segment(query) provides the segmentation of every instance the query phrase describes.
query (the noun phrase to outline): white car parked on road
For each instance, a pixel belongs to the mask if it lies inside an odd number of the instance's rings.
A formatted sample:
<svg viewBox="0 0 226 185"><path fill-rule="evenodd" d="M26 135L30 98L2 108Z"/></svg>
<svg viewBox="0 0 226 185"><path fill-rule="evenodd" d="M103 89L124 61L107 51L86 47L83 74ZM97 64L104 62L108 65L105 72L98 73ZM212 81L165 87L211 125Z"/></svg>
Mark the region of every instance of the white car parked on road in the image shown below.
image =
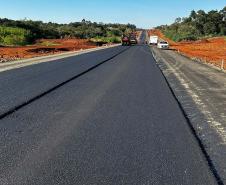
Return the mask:
<svg viewBox="0 0 226 185"><path fill-rule="evenodd" d="M169 47L169 43L165 41L160 41L159 43L158 41L157 48L164 49L168 49Z"/></svg>

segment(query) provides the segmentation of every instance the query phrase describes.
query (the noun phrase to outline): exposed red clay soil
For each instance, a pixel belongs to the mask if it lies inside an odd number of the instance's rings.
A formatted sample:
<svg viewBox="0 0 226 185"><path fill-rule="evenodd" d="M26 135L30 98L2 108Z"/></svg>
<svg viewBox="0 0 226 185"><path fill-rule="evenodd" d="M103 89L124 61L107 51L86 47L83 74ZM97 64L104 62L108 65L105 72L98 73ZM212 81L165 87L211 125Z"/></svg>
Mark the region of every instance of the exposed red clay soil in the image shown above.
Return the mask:
<svg viewBox="0 0 226 185"><path fill-rule="evenodd" d="M207 61L205 62L211 63L217 66L221 66L221 61L224 60L224 69L226 69L226 39L223 37L217 37L208 39L204 39L196 41L191 41L175 42L167 38L162 34L160 30L149 30L149 36L152 35L156 35L163 39L164 40L168 41L172 49L174 49L188 56L188 57L201 59L203 61Z"/></svg>
<svg viewBox="0 0 226 185"><path fill-rule="evenodd" d="M38 41L37 42L37 43L33 45L29 46L17 47L0 47L0 60L5 61L9 61L18 59L29 58L53 54L60 53L67 51L75 51L83 49L87 49L96 47L95 43L89 42L88 40L82 39L43 39Z"/></svg>

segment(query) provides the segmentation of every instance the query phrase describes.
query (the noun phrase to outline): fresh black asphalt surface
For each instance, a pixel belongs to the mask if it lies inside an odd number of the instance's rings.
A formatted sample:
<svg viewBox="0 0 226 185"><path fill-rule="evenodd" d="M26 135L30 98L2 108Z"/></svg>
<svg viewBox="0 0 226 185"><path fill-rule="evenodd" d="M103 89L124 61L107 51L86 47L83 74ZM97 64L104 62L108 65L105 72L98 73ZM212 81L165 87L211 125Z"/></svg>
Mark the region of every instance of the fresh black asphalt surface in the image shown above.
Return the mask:
<svg viewBox="0 0 226 185"><path fill-rule="evenodd" d="M186 120L153 58L148 47L143 45L129 47L118 47L64 59L53 62L40 64L0 73L1 112L7 111L8 109L37 95L77 74L123 50L124 52L94 69L52 91L0 120L0 185L97 185L102 184L111 185L149 185L153 184L166 185L208 185L217 184L209 168L206 160L188 126Z"/></svg>
<svg viewBox="0 0 226 185"><path fill-rule="evenodd" d="M48 90L53 87L69 79L70 78L79 74L93 66L96 65L122 51L126 49L122 47L114 47L116 48L111 48L80 55L75 57L70 57L63 59L59 59L52 62L48 62L13 70L1 72L0 77L0 93L1 97L0 102L0 116L16 106L19 105L27 101L43 92Z"/></svg>

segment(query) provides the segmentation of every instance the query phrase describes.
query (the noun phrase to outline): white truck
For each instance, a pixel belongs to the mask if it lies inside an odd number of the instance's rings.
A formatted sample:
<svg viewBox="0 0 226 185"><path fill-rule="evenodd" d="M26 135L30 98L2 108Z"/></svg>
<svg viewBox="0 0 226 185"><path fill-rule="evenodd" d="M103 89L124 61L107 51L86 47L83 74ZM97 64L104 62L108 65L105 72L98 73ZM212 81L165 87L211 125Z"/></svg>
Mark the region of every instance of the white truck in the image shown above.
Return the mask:
<svg viewBox="0 0 226 185"><path fill-rule="evenodd" d="M151 45L157 45L158 43L158 36L150 36L149 43Z"/></svg>

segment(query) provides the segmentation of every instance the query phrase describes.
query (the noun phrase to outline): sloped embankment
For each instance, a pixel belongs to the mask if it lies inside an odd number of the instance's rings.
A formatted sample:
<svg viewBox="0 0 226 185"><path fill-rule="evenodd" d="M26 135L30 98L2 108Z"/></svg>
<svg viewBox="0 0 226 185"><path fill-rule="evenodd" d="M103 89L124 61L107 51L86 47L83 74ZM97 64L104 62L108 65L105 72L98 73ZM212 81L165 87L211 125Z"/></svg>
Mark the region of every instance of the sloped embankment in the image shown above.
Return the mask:
<svg viewBox="0 0 226 185"><path fill-rule="evenodd" d="M226 69L226 41L225 37L217 37L208 39L204 39L196 41L175 42L165 37L161 31L159 30L149 30L149 36L152 35L157 35L161 38L169 42L171 46L171 48L176 50L185 55L191 58L196 58L204 62L210 63L220 67L222 63L222 60L224 60L224 69Z"/></svg>

